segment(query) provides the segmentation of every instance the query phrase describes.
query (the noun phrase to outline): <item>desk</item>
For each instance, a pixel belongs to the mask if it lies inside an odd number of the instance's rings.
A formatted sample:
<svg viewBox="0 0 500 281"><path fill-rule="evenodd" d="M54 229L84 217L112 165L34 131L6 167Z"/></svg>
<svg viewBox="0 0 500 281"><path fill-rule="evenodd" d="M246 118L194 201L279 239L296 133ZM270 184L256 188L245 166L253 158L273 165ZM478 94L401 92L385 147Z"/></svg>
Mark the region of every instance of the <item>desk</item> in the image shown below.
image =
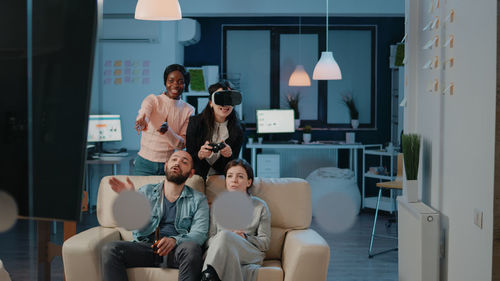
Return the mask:
<svg viewBox="0 0 500 281"><path fill-rule="evenodd" d="M89 165L112 165L112 174L115 175L117 174L117 166L123 161L130 158L129 156L125 156L123 157L108 157L86 160L86 164Z"/></svg>
<svg viewBox="0 0 500 281"><path fill-rule="evenodd" d="M246 147L251 150L251 164L255 174L256 170L256 149L298 149L315 150L319 149L334 150L338 150L345 149L349 150L349 168L354 171L354 175L357 183L358 175L358 149L364 149L364 145L359 143L353 144L284 144L262 143L263 144L255 143L247 144Z"/></svg>

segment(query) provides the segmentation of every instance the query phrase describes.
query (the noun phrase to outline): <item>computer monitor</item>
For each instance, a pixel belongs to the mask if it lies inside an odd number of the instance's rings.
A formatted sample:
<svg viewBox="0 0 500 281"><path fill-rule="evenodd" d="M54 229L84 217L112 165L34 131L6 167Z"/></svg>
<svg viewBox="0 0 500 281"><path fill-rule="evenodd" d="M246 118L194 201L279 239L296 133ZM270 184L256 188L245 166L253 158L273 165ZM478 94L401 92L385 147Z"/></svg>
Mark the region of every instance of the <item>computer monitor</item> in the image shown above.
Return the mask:
<svg viewBox="0 0 500 281"><path fill-rule="evenodd" d="M268 109L264 110L256 110L257 120L257 133L261 134L264 133L291 133L295 132L294 111L291 109Z"/></svg>
<svg viewBox="0 0 500 281"><path fill-rule="evenodd" d="M121 127L120 115L89 115L88 129L88 133L87 142L99 142L120 141L122 140Z"/></svg>

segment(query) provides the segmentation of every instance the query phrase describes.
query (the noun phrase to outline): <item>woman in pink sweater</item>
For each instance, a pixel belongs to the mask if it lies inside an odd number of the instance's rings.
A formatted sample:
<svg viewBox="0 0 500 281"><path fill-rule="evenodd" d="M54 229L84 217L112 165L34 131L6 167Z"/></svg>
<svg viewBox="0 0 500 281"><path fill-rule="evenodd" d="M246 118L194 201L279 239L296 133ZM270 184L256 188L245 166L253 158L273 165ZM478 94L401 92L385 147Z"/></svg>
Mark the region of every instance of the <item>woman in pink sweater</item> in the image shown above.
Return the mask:
<svg viewBox="0 0 500 281"><path fill-rule="evenodd" d="M183 66L178 64L172 64L165 69L164 76L164 82L166 89L162 94L158 95L151 94L144 99L136 119L135 127L139 134L142 132L140 150L134 164L134 175L164 175L164 165L172 153L177 149L183 149L185 145L186 131L189 119L195 109L180 98L185 88L188 87L190 78L189 74Z"/></svg>

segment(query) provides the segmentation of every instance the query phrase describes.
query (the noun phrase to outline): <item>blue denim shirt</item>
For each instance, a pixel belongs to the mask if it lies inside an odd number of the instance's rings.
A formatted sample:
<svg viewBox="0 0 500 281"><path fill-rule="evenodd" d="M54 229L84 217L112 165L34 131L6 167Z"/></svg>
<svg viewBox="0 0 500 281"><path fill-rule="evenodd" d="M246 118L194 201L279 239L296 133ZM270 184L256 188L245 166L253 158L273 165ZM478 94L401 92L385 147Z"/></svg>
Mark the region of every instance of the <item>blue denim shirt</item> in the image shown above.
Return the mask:
<svg viewBox="0 0 500 281"><path fill-rule="evenodd" d="M175 221L175 228L179 234L172 237L176 239L176 245L186 241L193 241L202 246L207 238L209 227L209 209L206 197L201 193L185 185L177 201L177 209ZM144 195L150 202L152 209L150 222L142 229L133 231L133 236L135 241L147 241L149 235L153 233L158 226L163 215L162 201L163 193L163 187L164 181L157 184L150 184L140 187L138 191Z"/></svg>

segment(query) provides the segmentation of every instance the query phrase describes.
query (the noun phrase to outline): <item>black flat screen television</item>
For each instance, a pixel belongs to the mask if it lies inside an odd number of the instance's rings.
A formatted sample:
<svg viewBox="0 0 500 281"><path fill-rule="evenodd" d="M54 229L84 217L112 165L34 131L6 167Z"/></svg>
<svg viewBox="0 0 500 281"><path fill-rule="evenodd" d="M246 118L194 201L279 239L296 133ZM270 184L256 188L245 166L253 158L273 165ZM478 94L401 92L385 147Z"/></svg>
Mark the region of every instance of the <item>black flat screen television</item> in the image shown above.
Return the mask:
<svg viewBox="0 0 500 281"><path fill-rule="evenodd" d="M0 141L3 152L3 160L0 165L2 173L0 189L9 192L17 202L20 215L27 217L69 220L78 220L80 216L85 162L85 155L92 75L97 27L97 1L69 1L65 0L31 1L5 0L0 11L0 23L4 28L0 28L0 83L2 94L0 100L0 122L1 134ZM32 7L27 6L28 2L32 3Z"/></svg>

